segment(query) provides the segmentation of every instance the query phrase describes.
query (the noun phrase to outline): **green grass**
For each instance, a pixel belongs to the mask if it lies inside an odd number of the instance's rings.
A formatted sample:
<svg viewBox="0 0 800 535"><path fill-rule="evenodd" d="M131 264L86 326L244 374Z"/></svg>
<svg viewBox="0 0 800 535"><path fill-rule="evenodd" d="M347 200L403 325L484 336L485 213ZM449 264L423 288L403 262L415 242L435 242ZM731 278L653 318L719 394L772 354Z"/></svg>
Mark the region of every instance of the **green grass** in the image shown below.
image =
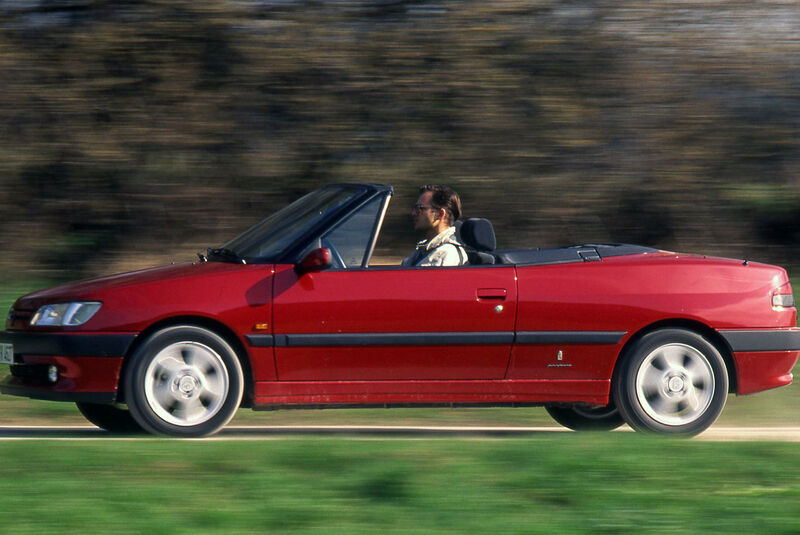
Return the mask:
<svg viewBox="0 0 800 535"><path fill-rule="evenodd" d="M141 439L129 441L71 442L0 442L0 491L3 497L2 533L244 533L621 533L796 533L800 528L800 457L795 444L709 443L655 439L625 433L608 435L554 435L508 440L389 440L296 439L242 442L194 442Z"/></svg>

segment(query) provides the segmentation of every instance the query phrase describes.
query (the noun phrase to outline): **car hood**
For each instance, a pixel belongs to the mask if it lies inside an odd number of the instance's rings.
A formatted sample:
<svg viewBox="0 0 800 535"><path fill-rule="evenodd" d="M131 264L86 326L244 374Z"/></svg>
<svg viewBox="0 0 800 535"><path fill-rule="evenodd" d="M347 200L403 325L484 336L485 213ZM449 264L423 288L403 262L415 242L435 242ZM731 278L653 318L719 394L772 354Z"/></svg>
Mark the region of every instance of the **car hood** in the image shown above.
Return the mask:
<svg viewBox="0 0 800 535"><path fill-rule="evenodd" d="M241 264L214 262L186 262L96 278L68 283L37 291L20 297L14 305L16 310L33 310L47 303L98 299L104 293L115 288L181 279L189 277L201 277L239 270L245 266Z"/></svg>

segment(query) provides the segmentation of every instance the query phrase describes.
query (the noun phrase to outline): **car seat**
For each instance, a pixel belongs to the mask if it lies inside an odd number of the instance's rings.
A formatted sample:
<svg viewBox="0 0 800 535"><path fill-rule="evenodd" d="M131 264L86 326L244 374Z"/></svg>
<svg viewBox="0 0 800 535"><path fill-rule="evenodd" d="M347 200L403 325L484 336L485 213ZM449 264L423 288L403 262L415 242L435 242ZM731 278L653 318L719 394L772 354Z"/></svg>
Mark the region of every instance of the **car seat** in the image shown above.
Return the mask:
<svg viewBox="0 0 800 535"><path fill-rule="evenodd" d="M482 218L469 218L460 223L456 222L457 230L457 239L464 246L468 256L469 264L477 265L496 264L496 258L492 252L496 247L496 238L492 224L488 219Z"/></svg>

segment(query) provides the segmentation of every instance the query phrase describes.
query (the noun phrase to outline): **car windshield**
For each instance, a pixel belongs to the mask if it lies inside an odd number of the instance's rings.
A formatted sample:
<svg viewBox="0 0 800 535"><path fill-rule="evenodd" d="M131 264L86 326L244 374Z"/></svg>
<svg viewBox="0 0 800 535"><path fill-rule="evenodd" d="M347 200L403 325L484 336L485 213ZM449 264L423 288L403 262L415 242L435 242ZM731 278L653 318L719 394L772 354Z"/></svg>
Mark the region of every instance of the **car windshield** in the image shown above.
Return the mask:
<svg viewBox="0 0 800 535"><path fill-rule="evenodd" d="M306 195L260 222L224 245L219 249L228 251L241 258L257 258L262 259L277 258L329 214L363 192L363 188L348 186L333 186L320 189Z"/></svg>

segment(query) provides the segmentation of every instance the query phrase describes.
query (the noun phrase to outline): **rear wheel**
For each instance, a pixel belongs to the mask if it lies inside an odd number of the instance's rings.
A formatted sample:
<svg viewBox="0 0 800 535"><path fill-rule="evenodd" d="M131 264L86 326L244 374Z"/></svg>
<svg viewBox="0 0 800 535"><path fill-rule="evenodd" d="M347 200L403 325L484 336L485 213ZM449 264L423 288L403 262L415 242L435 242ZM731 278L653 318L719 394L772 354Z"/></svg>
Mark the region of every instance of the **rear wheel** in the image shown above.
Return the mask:
<svg viewBox="0 0 800 535"><path fill-rule="evenodd" d="M243 375L241 366L233 349L223 338L206 329L192 326L178 326L165 329L152 335L133 354L125 378L126 400L133 416L142 427L151 433L186 437L204 436L217 432L232 418L239 406L243 393Z"/></svg>
<svg viewBox="0 0 800 535"><path fill-rule="evenodd" d="M76 404L78 409L87 420L98 427L113 433L134 433L143 431L142 427L138 424L131 414L130 411L117 405L77 402Z"/></svg>
<svg viewBox="0 0 800 535"><path fill-rule="evenodd" d="M576 431L610 431L622 425L625 422L619 412L613 404L603 407L569 406L548 405L544 407L550 415L557 422L563 426Z"/></svg>
<svg viewBox="0 0 800 535"><path fill-rule="evenodd" d="M626 422L634 429L669 434L695 435L708 428L719 416L727 399L728 387L728 375L724 360L714 345L698 333L682 329L663 329L645 335L631 346L624 357L614 379L614 396L616 404Z"/></svg>

